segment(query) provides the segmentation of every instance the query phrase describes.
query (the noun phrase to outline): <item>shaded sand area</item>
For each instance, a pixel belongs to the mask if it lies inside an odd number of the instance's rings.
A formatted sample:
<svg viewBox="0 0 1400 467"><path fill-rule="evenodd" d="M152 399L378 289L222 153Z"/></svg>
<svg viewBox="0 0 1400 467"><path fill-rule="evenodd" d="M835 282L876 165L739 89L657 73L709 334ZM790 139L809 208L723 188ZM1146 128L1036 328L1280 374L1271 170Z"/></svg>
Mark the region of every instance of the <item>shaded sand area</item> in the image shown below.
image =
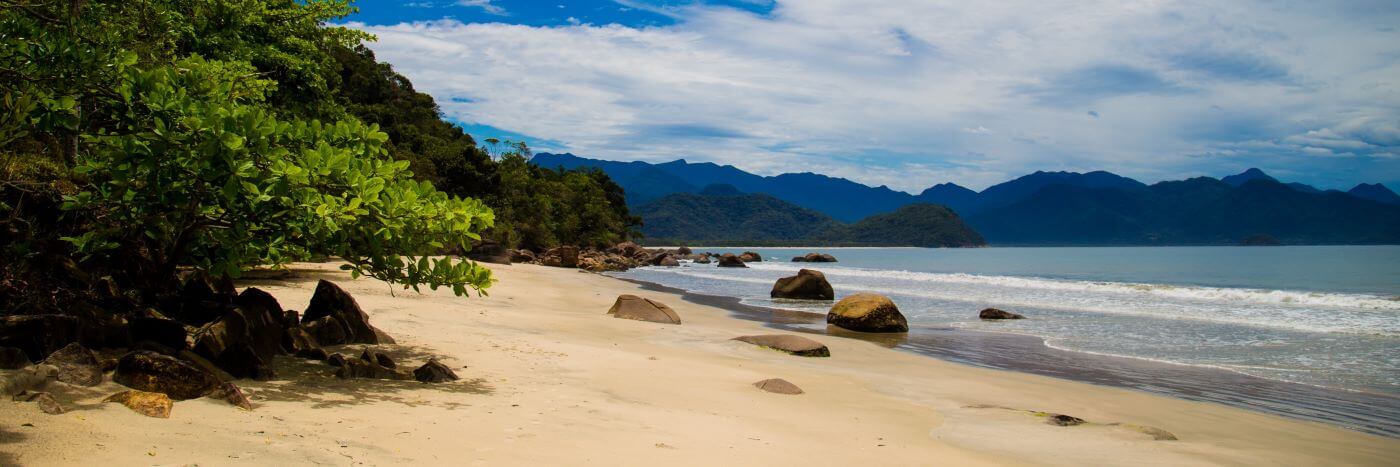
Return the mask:
<svg viewBox="0 0 1400 467"><path fill-rule="evenodd" d="M1385 465L1400 457L1400 440L1228 407L1018 373L970 367L884 348L868 342L823 335L806 335L828 346L831 357L798 357L731 339L739 336L778 333L721 309L684 301L678 296L595 274L532 265L492 266L500 282L483 298L457 298L447 292L406 293L369 279L352 280L332 264L298 264L295 278L242 283L270 291L288 309L302 309L310 299L317 279L331 279L355 296L374 324L391 334L399 344L374 346L410 369L435 356L463 378L446 384L369 380L337 380L323 363L281 357L274 382L240 381L255 408L247 413L214 398L177 402L169 419L148 418L100 399L123 388L109 381L95 388L53 388L70 412L47 416L31 403L0 402L0 464L221 465L559 464L686 465L740 464L1047 465ZM671 325L612 318L605 314L619 294L633 294L668 304L684 323ZM752 383L778 377L801 387L801 395L774 394L755 388ZM1047 424L1049 414L1067 414L1087 422L1070 427ZM365 346L328 349L355 355Z"/></svg>

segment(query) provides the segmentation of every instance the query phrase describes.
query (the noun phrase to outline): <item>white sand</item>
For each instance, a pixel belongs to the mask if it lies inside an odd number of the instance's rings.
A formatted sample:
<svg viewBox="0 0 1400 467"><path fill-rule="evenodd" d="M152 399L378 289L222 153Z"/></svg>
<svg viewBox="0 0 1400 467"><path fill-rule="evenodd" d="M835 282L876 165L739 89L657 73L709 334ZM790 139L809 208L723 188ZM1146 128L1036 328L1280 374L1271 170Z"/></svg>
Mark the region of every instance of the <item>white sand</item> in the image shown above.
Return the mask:
<svg viewBox="0 0 1400 467"><path fill-rule="evenodd" d="M331 264L306 264L298 280L253 283L275 295L286 308L304 308L319 277L331 278L355 296L376 325L394 336L400 344L382 347L403 365L415 367L435 355L454 368L464 380L441 385L368 380L340 381L329 377L329 366L287 358L277 382L241 382L256 408L248 413L211 398L178 402L170 419L150 419L99 398L122 389L111 382L97 388L56 390L72 412L46 416L33 404L0 402L0 464L208 465L579 464L635 465L796 464L966 465L971 464L1128 465L1384 465L1400 459L1400 440L1222 406L1024 374L967 367L834 336L810 336L830 346L832 358L797 357L729 340L740 335L775 332L756 323L732 318L724 310L685 302L675 295L644 291L630 283L588 273L535 266L493 266L500 281L486 298L457 298L445 290L417 295L369 279L351 280ZM685 322L678 326L614 319L604 314L618 294L633 293L668 303ZM1088 420L1091 425L1055 428L1033 413L975 406L986 405L1069 414ZM789 380L807 392L796 396L764 393L750 384L773 376ZM1108 422L1156 427L1175 434L1179 441L1158 441L1136 430Z"/></svg>

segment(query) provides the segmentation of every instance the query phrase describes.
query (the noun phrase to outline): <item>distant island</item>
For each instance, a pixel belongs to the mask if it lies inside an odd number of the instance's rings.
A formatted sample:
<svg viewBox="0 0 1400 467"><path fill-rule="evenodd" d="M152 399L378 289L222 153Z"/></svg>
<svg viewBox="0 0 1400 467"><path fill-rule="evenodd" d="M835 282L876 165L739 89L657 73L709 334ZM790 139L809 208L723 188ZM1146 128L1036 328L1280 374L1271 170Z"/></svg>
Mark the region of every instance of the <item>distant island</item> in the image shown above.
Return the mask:
<svg viewBox="0 0 1400 467"><path fill-rule="evenodd" d="M1360 184L1348 191L1322 190L1300 183L1284 183L1256 168L1219 179L1204 177L1148 184L1107 172L1037 172L978 191L950 183L937 184L916 195L813 173L792 173L764 177L729 166L680 160L659 164L607 161L562 154L539 153L531 161L542 168L597 168L606 173L625 190L627 202L644 223L641 230L653 242L663 239L713 240L760 245L836 245L853 243L856 223L879 214L894 214L885 222L897 222L903 207L916 204L942 205L987 243L998 245L1239 245L1250 239L1270 238L1279 244L1400 244L1400 196L1381 184ZM770 200L750 199L751 210L738 209L733 200L713 199L737 195L766 195ZM685 219L687 210L702 206L709 214ZM879 244L900 244L910 238L877 238ZM847 226L844 230L832 228L833 222ZM812 214L825 214L829 222Z"/></svg>

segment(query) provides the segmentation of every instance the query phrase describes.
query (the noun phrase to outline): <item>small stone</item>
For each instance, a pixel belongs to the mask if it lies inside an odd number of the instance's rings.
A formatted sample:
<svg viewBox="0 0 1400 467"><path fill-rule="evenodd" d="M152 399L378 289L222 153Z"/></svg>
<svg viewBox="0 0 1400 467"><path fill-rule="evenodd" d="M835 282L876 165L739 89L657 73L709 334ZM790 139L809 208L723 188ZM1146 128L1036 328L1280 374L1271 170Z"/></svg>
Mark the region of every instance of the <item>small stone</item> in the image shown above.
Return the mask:
<svg viewBox="0 0 1400 467"><path fill-rule="evenodd" d="M789 395L798 395L805 392L794 384L779 378L773 378L756 382L752 385L764 391L773 393Z"/></svg>
<svg viewBox="0 0 1400 467"><path fill-rule="evenodd" d="M457 375L448 367L435 359L431 359L413 372L414 378L418 381L428 383L436 383L452 381L459 379Z"/></svg>
<svg viewBox="0 0 1400 467"><path fill-rule="evenodd" d="M1084 420L1076 417L1060 414L1048 414L1047 423L1058 426L1074 426L1084 424Z"/></svg>
<svg viewBox="0 0 1400 467"><path fill-rule="evenodd" d="M166 394L133 390L118 393L108 397L102 402L113 402L120 403L140 414L155 418L169 418L174 403Z"/></svg>
<svg viewBox="0 0 1400 467"><path fill-rule="evenodd" d="M44 412L51 415L57 415L65 413L66 411L58 401L51 395L47 393L41 393L35 400L38 404L39 408Z"/></svg>

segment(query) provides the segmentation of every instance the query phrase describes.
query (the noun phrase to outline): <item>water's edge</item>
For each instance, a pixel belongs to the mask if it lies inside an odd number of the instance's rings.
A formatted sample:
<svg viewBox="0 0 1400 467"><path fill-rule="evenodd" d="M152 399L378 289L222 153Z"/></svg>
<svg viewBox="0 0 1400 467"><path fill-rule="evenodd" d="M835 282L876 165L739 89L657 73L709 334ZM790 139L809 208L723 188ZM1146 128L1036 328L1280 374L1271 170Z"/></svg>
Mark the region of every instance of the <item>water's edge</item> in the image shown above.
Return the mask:
<svg viewBox="0 0 1400 467"><path fill-rule="evenodd" d="M1027 335L948 328L916 328L906 335L874 334L851 332L825 326L824 315L744 304L738 297L703 294L642 280L607 275L612 278L640 285L646 290L679 295L684 301L724 309L736 318L759 322L769 327L786 331L827 335L864 340L894 349L977 367L1021 372L1087 383L1138 390L1187 400L1217 403L1297 419L1322 422L1362 432L1400 439L1400 398L1384 395L1318 387L1251 376L1224 370L1062 350L1047 346L1042 338Z"/></svg>

